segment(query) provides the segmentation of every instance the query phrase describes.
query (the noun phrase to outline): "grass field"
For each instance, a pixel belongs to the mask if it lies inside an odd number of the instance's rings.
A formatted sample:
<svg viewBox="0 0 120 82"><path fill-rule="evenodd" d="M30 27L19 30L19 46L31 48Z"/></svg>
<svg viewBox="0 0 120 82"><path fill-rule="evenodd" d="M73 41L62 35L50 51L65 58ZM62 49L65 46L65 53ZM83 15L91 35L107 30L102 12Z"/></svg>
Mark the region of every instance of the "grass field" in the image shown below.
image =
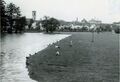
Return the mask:
<svg viewBox="0 0 120 82"><path fill-rule="evenodd" d="M108 32L104 33L97 34L96 32L94 35L94 42L90 42L92 41L92 34L88 32L88 33L82 32L84 33L78 33L71 33L72 35L54 44L59 46L60 46L60 49L56 49L60 52L60 56L56 56L56 50L53 43L53 45L48 46L46 49L45 49L41 51L36 54L32 55L29 60L30 60L31 64L28 68L29 74L31 78L38 81L39 82L119 82L119 73L118 75L119 69L119 39L117 34L113 34ZM71 39L73 42L73 43L72 47L69 46Z"/></svg>

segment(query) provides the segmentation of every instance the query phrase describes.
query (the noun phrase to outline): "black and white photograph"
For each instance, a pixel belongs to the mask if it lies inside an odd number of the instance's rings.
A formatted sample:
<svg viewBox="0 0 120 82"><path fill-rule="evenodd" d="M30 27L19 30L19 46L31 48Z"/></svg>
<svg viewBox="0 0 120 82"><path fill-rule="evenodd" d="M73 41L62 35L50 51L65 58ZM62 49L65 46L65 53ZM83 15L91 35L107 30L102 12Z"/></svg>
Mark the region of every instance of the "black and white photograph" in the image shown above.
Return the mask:
<svg viewBox="0 0 120 82"><path fill-rule="evenodd" d="M120 0L0 0L0 82L120 82L120 43Z"/></svg>

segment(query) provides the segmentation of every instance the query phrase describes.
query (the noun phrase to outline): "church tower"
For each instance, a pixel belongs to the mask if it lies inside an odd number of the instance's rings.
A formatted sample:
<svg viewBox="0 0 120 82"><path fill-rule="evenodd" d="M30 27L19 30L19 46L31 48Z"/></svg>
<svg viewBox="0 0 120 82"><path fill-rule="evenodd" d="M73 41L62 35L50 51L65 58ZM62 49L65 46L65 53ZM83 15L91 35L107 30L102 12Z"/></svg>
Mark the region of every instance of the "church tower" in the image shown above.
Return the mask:
<svg viewBox="0 0 120 82"><path fill-rule="evenodd" d="M35 22L36 18L36 11L32 11L32 18Z"/></svg>

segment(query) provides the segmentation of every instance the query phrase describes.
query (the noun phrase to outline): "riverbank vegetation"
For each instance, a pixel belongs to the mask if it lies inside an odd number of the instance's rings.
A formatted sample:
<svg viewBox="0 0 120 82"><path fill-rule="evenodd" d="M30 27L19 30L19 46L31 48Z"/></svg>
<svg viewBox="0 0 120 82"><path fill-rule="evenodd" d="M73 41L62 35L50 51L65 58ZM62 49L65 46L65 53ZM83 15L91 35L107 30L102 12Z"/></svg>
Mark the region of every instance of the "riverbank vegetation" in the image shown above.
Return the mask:
<svg viewBox="0 0 120 82"><path fill-rule="evenodd" d="M58 20L54 18L44 17L45 18L41 21L42 27L46 30L47 34L49 32L54 33L52 32L59 28L60 24Z"/></svg>

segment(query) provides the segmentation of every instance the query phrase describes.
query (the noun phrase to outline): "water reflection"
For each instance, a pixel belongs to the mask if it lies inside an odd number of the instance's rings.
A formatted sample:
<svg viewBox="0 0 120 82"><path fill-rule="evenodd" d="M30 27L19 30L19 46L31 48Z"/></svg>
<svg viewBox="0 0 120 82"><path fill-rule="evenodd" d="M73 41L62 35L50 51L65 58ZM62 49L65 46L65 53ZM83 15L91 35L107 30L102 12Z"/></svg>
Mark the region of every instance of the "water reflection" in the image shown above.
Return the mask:
<svg viewBox="0 0 120 82"><path fill-rule="evenodd" d="M2 56L0 58L0 78L2 82L35 82L35 81L29 78L27 69L26 68L25 62L26 58L24 58L30 54L34 54L34 53L39 51L45 48L49 44L61 39L67 37L68 35L57 34L51 35L39 33L25 33L23 34L17 34L5 35L1 37L0 44L2 48L0 50L2 51L0 51Z"/></svg>

